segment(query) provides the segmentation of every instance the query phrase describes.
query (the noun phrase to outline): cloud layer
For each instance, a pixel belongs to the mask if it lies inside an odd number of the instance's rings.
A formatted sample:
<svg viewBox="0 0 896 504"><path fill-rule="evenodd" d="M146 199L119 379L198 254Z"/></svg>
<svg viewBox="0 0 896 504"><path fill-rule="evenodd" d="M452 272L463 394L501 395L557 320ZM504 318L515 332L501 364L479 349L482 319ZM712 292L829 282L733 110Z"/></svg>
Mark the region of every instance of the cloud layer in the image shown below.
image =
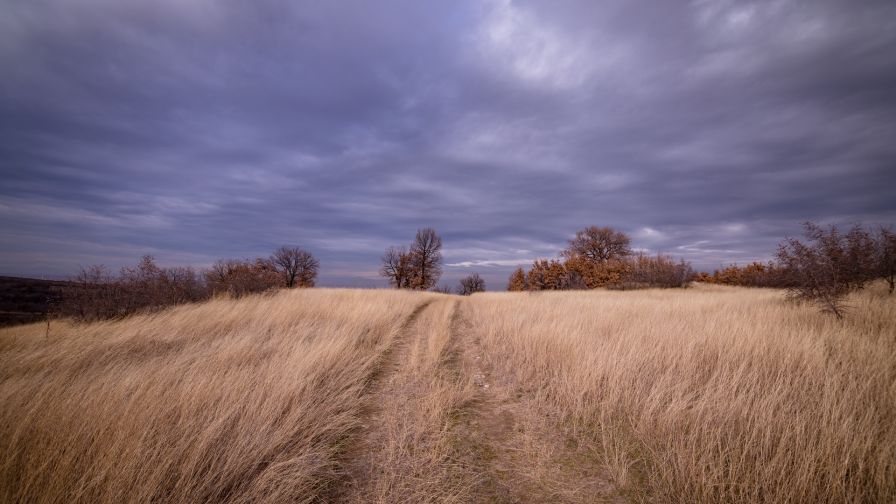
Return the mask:
<svg viewBox="0 0 896 504"><path fill-rule="evenodd" d="M561 0L557 1L362 2L63 0L2 0L0 23L0 221L0 274L67 275L80 264L103 263L115 267L152 252L164 264L206 265L217 258L259 256L282 244L300 244L320 256L323 284L377 286L378 257L386 246L409 241L417 227L434 226L445 240L446 281L476 270L498 289L515 265L554 255L576 229L591 224L616 226L632 234L635 247L683 256L703 268L768 257L781 236L798 233L800 221L894 223L896 215L896 5L891 1L778 0L759 2L708 0L677 2Z"/></svg>

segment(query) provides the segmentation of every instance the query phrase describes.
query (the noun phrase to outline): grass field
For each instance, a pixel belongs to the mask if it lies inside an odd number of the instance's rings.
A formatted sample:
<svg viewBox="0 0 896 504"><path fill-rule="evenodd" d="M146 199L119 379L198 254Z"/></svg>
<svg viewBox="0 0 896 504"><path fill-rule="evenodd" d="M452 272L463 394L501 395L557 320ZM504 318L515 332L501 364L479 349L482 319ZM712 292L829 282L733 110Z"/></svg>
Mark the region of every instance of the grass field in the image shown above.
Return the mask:
<svg viewBox="0 0 896 504"><path fill-rule="evenodd" d="M781 291L699 286L686 290L488 293L467 297L385 290L294 290L236 300L221 299L113 322L75 325L59 321L0 329L0 502L680 502L709 503L896 502L896 299L876 286L851 297L849 314L842 323L809 307L785 303Z"/></svg>

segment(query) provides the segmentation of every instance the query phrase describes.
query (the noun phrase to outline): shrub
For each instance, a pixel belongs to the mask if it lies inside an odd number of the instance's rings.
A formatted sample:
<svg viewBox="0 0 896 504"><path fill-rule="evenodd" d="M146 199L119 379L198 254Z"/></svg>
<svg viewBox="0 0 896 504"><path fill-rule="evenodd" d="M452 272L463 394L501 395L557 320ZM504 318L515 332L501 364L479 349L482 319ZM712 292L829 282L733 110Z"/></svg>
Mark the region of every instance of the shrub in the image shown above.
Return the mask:
<svg viewBox="0 0 896 504"><path fill-rule="evenodd" d="M616 288L641 288L650 287L673 288L685 288L693 279L695 274L690 264L682 259L676 261L670 257L659 254L655 256L649 256L645 254L639 254L627 262L628 266L622 275L621 281L610 286Z"/></svg>
<svg viewBox="0 0 896 504"><path fill-rule="evenodd" d="M824 229L808 221L804 225L807 244L791 237L780 244L777 254L777 258L783 271L786 285L791 299L811 302L820 306L822 310L833 314L838 318L842 318L844 310L843 299L849 292L862 288L866 282L875 276L873 239L861 226L854 226L845 236L834 226Z"/></svg>
<svg viewBox="0 0 896 504"><path fill-rule="evenodd" d="M720 270L716 270L711 276L704 273L697 275L695 279L703 282L737 286L760 287L786 287L783 269L777 264L771 261L767 263L753 262L743 267L732 265Z"/></svg>
<svg viewBox="0 0 896 504"><path fill-rule="evenodd" d="M137 312L161 308L166 306L197 301L207 298L208 292L199 275L191 268L161 268L156 265L152 256L146 255L134 268L122 268L118 276L111 275L105 267L98 265L82 268L73 280L61 288L60 299L56 314L84 321L123 317Z"/></svg>
<svg viewBox="0 0 896 504"><path fill-rule="evenodd" d="M876 254L876 275L884 279L888 285L888 293L893 294L896 281L896 234L891 229L882 227L878 231L875 244Z"/></svg>
<svg viewBox="0 0 896 504"><path fill-rule="evenodd" d="M285 286L284 276L280 273L274 263L268 259L258 258L253 261L247 260L219 260L208 270L204 272L205 279L209 289L214 294L227 294L234 297L240 297L248 294L262 292Z"/></svg>
<svg viewBox="0 0 896 504"><path fill-rule="evenodd" d="M529 290L562 290L568 288L567 271L563 264L556 260L549 260L541 259L534 262L531 269L527 274L526 279L526 284Z"/></svg>
<svg viewBox="0 0 896 504"><path fill-rule="evenodd" d="M463 278L460 280L457 293L461 295L470 295L477 292L484 292L486 289L484 280L476 273Z"/></svg>

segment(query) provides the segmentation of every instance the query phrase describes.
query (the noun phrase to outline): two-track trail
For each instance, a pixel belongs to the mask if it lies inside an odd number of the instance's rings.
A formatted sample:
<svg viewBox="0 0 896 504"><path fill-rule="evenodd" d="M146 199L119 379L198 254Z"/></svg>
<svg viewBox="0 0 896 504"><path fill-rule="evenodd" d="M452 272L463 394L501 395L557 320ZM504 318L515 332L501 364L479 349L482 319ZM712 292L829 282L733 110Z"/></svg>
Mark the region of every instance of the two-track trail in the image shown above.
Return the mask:
<svg viewBox="0 0 896 504"><path fill-rule="evenodd" d="M458 410L468 401L473 389L472 385L460 380L449 364L454 358L450 329L450 321L458 303L457 298L445 297L430 302L418 308L406 321L392 346L387 352L370 388L363 413L363 424L354 442L343 455L345 471L344 484L332 497L332 502L469 502L470 475L465 474L465 468L456 463L451 428Z"/></svg>
<svg viewBox="0 0 896 504"><path fill-rule="evenodd" d="M456 344L461 350L459 363L463 375L469 376L475 384L476 394L455 428L455 436L464 459L480 476L474 492L474 502L503 503L540 503L545 502L580 503L625 502L612 484L603 465L572 436L566 433L558 419L533 397L533 385L515 383L513 377L503 373L496 362L503 358L501 352L488 353L483 342L484 336L464 310L459 310L453 324Z"/></svg>
<svg viewBox="0 0 896 504"><path fill-rule="evenodd" d="M343 455L344 481L329 501L392 503L404 502L511 503L546 502L618 502L601 469L569 446L569 439L558 433L549 420L542 417L507 378L495 375L494 356L485 356L480 335L468 317L469 298L444 297L421 305L406 319L371 383L363 412L363 425Z"/></svg>

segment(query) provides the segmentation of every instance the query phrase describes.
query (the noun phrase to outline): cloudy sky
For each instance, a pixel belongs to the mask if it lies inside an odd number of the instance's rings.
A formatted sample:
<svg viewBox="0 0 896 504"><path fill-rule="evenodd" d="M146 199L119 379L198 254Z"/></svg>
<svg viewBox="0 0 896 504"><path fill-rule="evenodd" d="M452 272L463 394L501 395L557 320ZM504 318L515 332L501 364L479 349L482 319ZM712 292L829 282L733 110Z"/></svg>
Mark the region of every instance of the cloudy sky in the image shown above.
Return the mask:
<svg viewBox="0 0 896 504"><path fill-rule="evenodd" d="M576 229L592 224L614 226L632 234L634 247L685 257L700 268L769 257L780 238L798 233L800 221L896 223L896 3L891 0L656 1L614 0L489 1L59 0L0 0L0 274L57 277L73 273L81 265L100 263L116 268L150 252L161 264L205 266L218 258L263 256L280 244L301 245L321 258L323 285L379 286L378 259L386 246L408 242L418 227L433 226L444 236L447 283L475 270L500 289L513 267L556 254Z"/></svg>

